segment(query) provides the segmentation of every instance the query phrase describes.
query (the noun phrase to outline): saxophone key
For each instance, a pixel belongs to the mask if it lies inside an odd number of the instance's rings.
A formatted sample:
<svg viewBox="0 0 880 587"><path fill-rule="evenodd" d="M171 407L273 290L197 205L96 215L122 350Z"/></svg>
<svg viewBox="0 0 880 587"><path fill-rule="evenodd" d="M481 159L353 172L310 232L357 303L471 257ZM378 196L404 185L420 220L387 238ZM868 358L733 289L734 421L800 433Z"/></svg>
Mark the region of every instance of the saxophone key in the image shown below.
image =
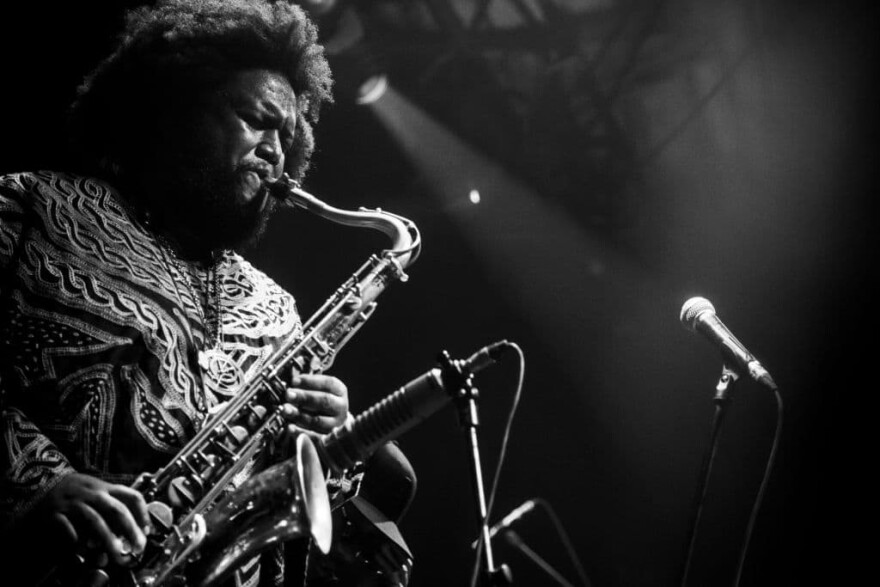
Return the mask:
<svg viewBox="0 0 880 587"><path fill-rule="evenodd" d="M332 346L316 333L311 341L315 344L307 349L317 357L323 358L330 354L332 350Z"/></svg>
<svg viewBox="0 0 880 587"><path fill-rule="evenodd" d="M231 426L225 423L223 425L227 434L227 440L229 440L229 448L237 448L246 441L250 434L248 430L244 427L239 425Z"/></svg>
<svg viewBox="0 0 880 587"><path fill-rule="evenodd" d="M224 439L215 438L210 441L212 446L222 453L224 457L228 458L230 463L234 463L240 460L240 456L236 450L227 445Z"/></svg>
<svg viewBox="0 0 880 587"><path fill-rule="evenodd" d="M275 404L280 404L284 402L287 385L277 374L264 377L263 381L264 385L263 389L267 391L271 394ZM297 365L297 369L293 372L299 372L302 370L300 365Z"/></svg>
<svg viewBox="0 0 880 587"><path fill-rule="evenodd" d="M197 481L193 478L181 477L177 477L169 483L168 494L169 500L172 506L176 508L189 508L195 505L202 492L201 481Z"/></svg>
<svg viewBox="0 0 880 587"><path fill-rule="evenodd" d="M264 406L252 403L247 405L248 416L247 421L247 425L252 428L255 428L264 422L268 409Z"/></svg>
<svg viewBox="0 0 880 587"><path fill-rule="evenodd" d="M166 503L155 501L147 503L147 510L150 523L147 534L150 535L157 533L165 534L170 531L173 525L174 521L172 509Z"/></svg>
<svg viewBox="0 0 880 587"><path fill-rule="evenodd" d="M349 316L355 314L361 308L363 304L363 300L360 296L352 295L345 300L341 308L341 314Z"/></svg>

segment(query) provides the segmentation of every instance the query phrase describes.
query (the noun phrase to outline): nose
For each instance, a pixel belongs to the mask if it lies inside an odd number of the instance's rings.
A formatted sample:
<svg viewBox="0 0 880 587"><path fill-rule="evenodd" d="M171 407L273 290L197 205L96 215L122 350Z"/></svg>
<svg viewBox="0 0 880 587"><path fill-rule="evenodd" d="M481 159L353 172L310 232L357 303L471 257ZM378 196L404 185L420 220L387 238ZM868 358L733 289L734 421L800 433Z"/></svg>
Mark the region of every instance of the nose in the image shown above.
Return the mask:
<svg viewBox="0 0 880 587"><path fill-rule="evenodd" d="M277 131L271 131L264 134L256 148L255 153L258 157L264 160L274 167L278 165L282 160L283 156L283 152L279 136Z"/></svg>

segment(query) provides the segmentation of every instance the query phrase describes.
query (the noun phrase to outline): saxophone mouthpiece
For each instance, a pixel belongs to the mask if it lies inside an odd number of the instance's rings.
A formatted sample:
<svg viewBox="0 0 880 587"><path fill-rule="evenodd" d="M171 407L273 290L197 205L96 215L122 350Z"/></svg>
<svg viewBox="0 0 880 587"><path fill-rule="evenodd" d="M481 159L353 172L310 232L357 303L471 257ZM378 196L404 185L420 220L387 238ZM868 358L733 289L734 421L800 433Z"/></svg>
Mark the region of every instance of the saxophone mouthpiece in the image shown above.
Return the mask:
<svg viewBox="0 0 880 587"><path fill-rule="evenodd" d="M283 202L287 200L290 196L290 191L291 187L299 187L298 182L291 180L286 173L277 179L266 178L264 181L270 195Z"/></svg>

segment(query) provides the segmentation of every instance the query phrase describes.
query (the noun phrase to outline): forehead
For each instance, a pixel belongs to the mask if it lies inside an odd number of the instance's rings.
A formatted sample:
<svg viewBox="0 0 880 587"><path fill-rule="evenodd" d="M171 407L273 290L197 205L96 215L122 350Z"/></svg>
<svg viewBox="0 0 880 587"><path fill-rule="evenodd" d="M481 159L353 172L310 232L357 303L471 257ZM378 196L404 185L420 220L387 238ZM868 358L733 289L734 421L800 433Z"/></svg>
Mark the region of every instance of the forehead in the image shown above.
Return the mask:
<svg viewBox="0 0 880 587"><path fill-rule="evenodd" d="M296 96L287 78L279 73L268 70L255 69L241 71L234 73L223 86L222 94L234 104L248 105L250 104L267 106L276 108L286 113L293 114L296 110Z"/></svg>

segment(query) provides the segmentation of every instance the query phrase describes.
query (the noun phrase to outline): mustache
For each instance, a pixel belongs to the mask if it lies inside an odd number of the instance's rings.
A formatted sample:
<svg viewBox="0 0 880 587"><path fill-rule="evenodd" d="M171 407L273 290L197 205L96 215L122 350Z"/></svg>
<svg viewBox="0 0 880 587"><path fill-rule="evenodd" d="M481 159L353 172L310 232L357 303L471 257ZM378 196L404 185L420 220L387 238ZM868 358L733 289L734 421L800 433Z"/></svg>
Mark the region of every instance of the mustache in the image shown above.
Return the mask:
<svg viewBox="0 0 880 587"><path fill-rule="evenodd" d="M236 171L240 173L249 172L254 172L259 176L262 182L273 181L275 178L275 170L271 165L256 163L247 163L237 166Z"/></svg>

